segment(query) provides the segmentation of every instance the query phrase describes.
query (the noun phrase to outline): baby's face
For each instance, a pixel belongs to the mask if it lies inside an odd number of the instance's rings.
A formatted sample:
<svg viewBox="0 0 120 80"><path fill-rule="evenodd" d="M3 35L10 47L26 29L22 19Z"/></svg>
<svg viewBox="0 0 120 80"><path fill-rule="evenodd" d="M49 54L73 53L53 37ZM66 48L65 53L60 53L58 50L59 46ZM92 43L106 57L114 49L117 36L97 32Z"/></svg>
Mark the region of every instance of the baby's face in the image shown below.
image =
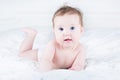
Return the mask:
<svg viewBox="0 0 120 80"><path fill-rule="evenodd" d="M70 14L66 14L62 16L56 16L54 20L54 32L57 43L61 45L60 46L66 47L70 47L75 45L79 43L79 41L81 34L83 30L83 26L82 28L79 17L77 14L73 14L69 15Z"/></svg>

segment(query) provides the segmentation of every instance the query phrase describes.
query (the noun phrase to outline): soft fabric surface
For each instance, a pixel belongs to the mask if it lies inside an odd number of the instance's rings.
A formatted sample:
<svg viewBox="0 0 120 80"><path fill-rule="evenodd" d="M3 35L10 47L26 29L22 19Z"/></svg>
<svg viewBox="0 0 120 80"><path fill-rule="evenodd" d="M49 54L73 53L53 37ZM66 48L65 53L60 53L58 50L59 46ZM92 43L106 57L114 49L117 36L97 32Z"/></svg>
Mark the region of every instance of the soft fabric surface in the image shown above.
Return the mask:
<svg viewBox="0 0 120 80"><path fill-rule="evenodd" d="M103 28L100 28L96 29L86 29L83 35L80 40L81 43L85 46L86 52L86 69L82 71L76 71L78 72L63 69L55 70L45 73L41 73L37 72L36 67L36 63L32 61L22 58L18 57L19 49L21 43L25 37L25 34L19 29L10 30L5 32L2 32L0 36L0 80L120 80L119 73L120 75L120 33L120 29L111 29ZM52 32L47 29L41 29L40 28L39 33L36 37L33 48L39 48L46 45L45 44L54 36L52 36Z"/></svg>

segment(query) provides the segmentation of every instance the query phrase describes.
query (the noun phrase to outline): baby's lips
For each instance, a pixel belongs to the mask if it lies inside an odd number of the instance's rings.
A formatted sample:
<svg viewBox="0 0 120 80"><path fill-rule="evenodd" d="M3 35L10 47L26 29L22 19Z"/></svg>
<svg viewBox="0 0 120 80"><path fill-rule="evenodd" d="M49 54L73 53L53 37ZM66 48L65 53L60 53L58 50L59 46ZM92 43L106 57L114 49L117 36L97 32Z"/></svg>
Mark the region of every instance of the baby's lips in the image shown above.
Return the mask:
<svg viewBox="0 0 120 80"><path fill-rule="evenodd" d="M72 39L64 39L64 41L72 41Z"/></svg>

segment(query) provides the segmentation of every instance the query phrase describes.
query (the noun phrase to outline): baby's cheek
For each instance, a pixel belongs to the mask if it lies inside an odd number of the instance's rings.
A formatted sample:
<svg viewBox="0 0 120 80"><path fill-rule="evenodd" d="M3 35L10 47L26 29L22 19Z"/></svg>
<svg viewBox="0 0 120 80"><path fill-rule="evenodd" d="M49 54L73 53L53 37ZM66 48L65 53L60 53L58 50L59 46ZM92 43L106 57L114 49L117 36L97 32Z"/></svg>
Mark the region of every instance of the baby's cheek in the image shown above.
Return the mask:
<svg viewBox="0 0 120 80"><path fill-rule="evenodd" d="M62 44L62 39L60 38L58 38L56 39L57 43Z"/></svg>
<svg viewBox="0 0 120 80"><path fill-rule="evenodd" d="M77 35L79 34L73 36L74 40L74 41L78 41L80 38L81 37Z"/></svg>
<svg viewBox="0 0 120 80"><path fill-rule="evenodd" d="M62 39L62 35L58 34L55 35L55 36L57 40L61 40Z"/></svg>

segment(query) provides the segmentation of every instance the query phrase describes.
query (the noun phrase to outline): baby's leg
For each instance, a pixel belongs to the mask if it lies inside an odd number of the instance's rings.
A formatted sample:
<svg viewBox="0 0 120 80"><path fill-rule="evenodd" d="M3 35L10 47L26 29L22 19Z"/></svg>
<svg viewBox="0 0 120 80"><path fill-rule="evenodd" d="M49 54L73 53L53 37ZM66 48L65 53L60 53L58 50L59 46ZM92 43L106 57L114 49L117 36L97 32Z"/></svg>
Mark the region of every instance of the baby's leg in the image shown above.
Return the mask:
<svg viewBox="0 0 120 80"><path fill-rule="evenodd" d="M34 50L32 49L34 40L36 36L37 32L36 30L29 28L23 28L25 29L21 29L26 33L26 37L23 41L20 47L20 52L19 56L28 58L33 60L37 60L37 54L38 50Z"/></svg>

